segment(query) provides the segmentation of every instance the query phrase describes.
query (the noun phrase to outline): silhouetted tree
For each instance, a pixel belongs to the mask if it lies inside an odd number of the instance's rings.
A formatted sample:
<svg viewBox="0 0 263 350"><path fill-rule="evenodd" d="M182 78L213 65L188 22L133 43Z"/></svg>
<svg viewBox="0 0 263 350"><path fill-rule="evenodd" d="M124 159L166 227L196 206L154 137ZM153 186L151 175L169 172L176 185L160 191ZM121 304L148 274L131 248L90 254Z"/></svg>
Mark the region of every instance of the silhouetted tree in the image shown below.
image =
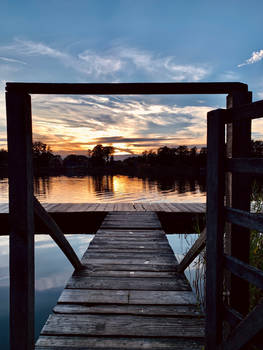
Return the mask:
<svg viewBox="0 0 263 350"><path fill-rule="evenodd" d="M48 167L50 166L50 162L51 160L54 156L50 147L46 144L40 141L38 141L33 143L32 147L33 159L33 163L35 167Z"/></svg>
<svg viewBox="0 0 263 350"><path fill-rule="evenodd" d="M63 166L66 168L77 168L88 167L88 163L89 161L87 156L83 155L80 155L72 154L65 157L65 159L63 161Z"/></svg>

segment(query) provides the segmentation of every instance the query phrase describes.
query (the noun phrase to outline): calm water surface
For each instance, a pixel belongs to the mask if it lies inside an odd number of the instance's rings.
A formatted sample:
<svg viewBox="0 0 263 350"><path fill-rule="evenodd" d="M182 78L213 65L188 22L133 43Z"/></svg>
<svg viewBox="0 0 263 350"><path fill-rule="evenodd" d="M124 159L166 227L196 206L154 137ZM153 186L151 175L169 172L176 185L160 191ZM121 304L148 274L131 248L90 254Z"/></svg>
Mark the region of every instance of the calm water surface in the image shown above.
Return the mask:
<svg viewBox="0 0 263 350"><path fill-rule="evenodd" d="M168 177L155 179L132 177L124 175L102 175L100 176L56 176L38 177L34 179L34 191L39 200L43 202L55 203L59 202L64 203L81 203L85 202L89 203L98 202L205 202L205 184L203 180L197 179L171 178ZM4 178L0 180L0 202L8 202L8 179Z"/></svg>

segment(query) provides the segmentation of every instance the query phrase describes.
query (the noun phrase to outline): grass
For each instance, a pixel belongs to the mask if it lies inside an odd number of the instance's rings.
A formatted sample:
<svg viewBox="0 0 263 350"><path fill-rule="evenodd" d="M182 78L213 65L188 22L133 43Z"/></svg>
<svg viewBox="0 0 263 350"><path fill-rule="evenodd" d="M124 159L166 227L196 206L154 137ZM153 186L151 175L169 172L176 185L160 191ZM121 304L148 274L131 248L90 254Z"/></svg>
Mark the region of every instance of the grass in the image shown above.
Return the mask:
<svg viewBox="0 0 263 350"><path fill-rule="evenodd" d="M250 241L250 264L258 269L263 270L263 233L255 230L251 230ZM262 213L263 205L263 185L259 185L258 183L254 182L252 188L252 210L256 213ZM253 285L250 285L250 310L252 310L256 305L260 303L263 297L263 291Z"/></svg>

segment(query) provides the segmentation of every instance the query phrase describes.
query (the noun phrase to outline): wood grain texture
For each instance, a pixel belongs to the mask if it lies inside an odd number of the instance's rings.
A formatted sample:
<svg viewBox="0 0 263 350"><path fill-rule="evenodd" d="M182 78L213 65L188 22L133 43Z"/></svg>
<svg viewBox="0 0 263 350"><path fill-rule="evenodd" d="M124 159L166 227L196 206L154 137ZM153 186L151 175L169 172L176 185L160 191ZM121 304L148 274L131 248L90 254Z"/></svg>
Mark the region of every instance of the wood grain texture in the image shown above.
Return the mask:
<svg viewBox="0 0 263 350"><path fill-rule="evenodd" d="M176 271L177 261L164 233L159 227L159 223L157 215L151 212L123 212L130 207L119 203L118 208L121 212L108 213L101 227L82 258L83 269L74 272L61 295L50 317L43 329L36 348L64 348L70 347L78 349L104 349L140 349L149 348L198 349L203 344L204 326L204 319L202 313L196 305L197 301L184 275ZM145 229L124 229L127 222L134 226L134 222L145 225ZM108 222L121 226L117 229L102 229L103 225ZM100 340L97 344L92 342L97 336ZM158 229L149 228L154 223ZM175 340L172 348L171 337Z"/></svg>
<svg viewBox="0 0 263 350"><path fill-rule="evenodd" d="M135 305L101 304L88 305L70 304L58 304L53 309L54 313L67 314L95 314L99 313L106 314L121 314L144 315L174 316L195 317L204 317L196 305Z"/></svg>
<svg viewBox="0 0 263 350"><path fill-rule="evenodd" d="M204 335L204 323L203 319L179 318L163 317L124 315L101 315L96 315L90 314L84 315L80 314L76 315L65 314L54 314L49 316L48 320L42 330L41 334L54 335L93 335L108 336L112 335L117 336L133 336L138 337L142 336L169 337L191 337L202 338Z"/></svg>
<svg viewBox="0 0 263 350"><path fill-rule="evenodd" d="M88 337L84 336L78 337L66 336L40 336L37 342L36 350L51 350L57 349L62 350L74 349L91 350L100 349L117 350L123 349L136 350L140 349L145 350L160 350L164 349L175 350L202 350L202 339L170 338L164 338L156 337L152 338L148 337L109 337L96 337L92 336Z"/></svg>
<svg viewBox="0 0 263 350"><path fill-rule="evenodd" d="M95 277L72 276L68 282L66 288L86 289L115 290L145 290L149 291L154 290L161 291L165 290L169 291L176 290L191 290L190 286L183 276L178 275L176 279L174 278L146 278L148 279L138 277L134 278L127 278L103 277L99 278Z"/></svg>

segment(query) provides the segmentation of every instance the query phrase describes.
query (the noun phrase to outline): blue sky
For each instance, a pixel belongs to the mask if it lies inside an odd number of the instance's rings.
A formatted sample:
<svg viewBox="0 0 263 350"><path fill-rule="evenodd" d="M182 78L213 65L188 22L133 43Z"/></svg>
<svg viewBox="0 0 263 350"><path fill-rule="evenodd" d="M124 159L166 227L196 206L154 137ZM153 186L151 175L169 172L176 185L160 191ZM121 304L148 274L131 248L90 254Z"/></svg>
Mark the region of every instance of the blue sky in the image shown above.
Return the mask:
<svg viewBox="0 0 263 350"><path fill-rule="evenodd" d="M114 82L175 81L240 81L248 84L255 100L263 99L263 57L262 24L263 2L259 0L250 1L240 0L217 1L191 0L139 0L100 0L86 1L55 0L9 1L1 0L0 18L0 148L6 145L4 86L6 81L69 82ZM204 145L206 141L206 114L208 110L225 106L225 96L150 96L146 97L138 96L33 96L33 117L34 139L49 143L55 151L76 152L83 153L97 143L111 144L119 149L119 153L137 153L144 150L165 145L174 146L181 144L194 145ZM254 137L263 138L263 122L256 121Z"/></svg>

